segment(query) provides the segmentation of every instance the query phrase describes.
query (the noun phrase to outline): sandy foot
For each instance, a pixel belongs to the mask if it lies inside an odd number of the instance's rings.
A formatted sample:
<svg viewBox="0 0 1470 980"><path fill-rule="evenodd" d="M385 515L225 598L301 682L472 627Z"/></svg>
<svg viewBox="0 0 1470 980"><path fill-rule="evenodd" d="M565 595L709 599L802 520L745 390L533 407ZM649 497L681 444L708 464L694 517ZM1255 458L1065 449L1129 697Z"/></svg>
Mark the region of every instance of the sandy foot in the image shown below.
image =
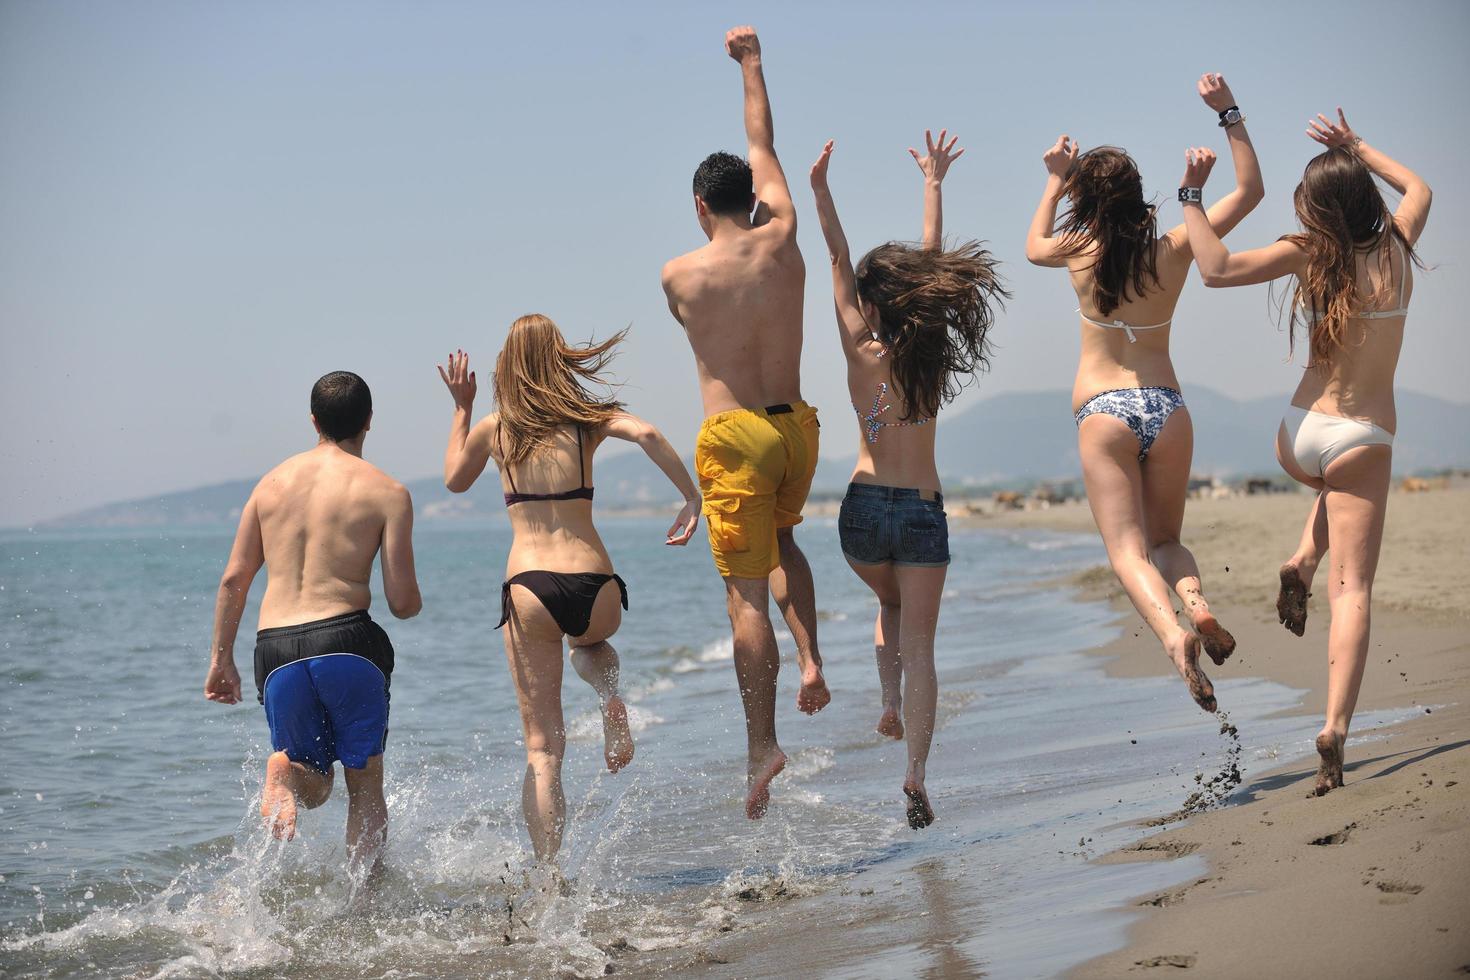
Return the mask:
<svg viewBox="0 0 1470 980"><path fill-rule="evenodd" d="M1201 642L1197 635L1185 633L1177 648L1166 647L1170 657L1174 662L1178 671L1187 684L1192 698L1202 709L1212 713L1216 711L1218 707L1210 680L1198 666Z"/></svg>
<svg viewBox="0 0 1470 980"><path fill-rule="evenodd" d="M1216 666L1222 666L1235 650L1236 642L1234 638L1215 618L1212 614L1206 613L1194 624L1204 650Z"/></svg>
<svg viewBox="0 0 1470 980"><path fill-rule="evenodd" d="M634 754L634 746L629 725L626 706L619 696L613 694L602 708L605 762L610 772L617 773L632 761Z"/></svg>
<svg viewBox="0 0 1470 980"><path fill-rule="evenodd" d="M802 683L797 698L797 706L799 710L810 715L822 710L831 700L831 695L826 685L819 666L813 664L809 671L803 671Z"/></svg>
<svg viewBox="0 0 1470 980"><path fill-rule="evenodd" d="M881 735L898 740L903 740L904 732L899 705L885 705L875 729Z"/></svg>
<svg viewBox="0 0 1470 980"><path fill-rule="evenodd" d="M1279 620L1287 629L1299 637L1304 634L1307 615L1307 601L1311 594L1301 576L1298 568L1290 563L1280 567L1280 589L1277 600L1277 609Z"/></svg>
<svg viewBox="0 0 1470 980"><path fill-rule="evenodd" d="M770 798L769 786L772 781L784 768L788 757L778 747L761 761L751 760L748 775L748 793L746 801L746 816L753 820L762 818L767 810Z"/></svg>
<svg viewBox="0 0 1470 980"><path fill-rule="evenodd" d="M906 815L909 826L914 829L922 829L932 824L935 818L932 808L929 802L925 788L919 780L907 779L904 785L903 790L908 801L906 807Z"/></svg>
<svg viewBox="0 0 1470 980"><path fill-rule="evenodd" d="M275 752L268 759L264 786L262 792L261 815L275 839L290 840L294 838L297 815L296 799L291 786L291 763L285 752Z"/></svg>
<svg viewBox="0 0 1470 980"><path fill-rule="evenodd" d="M1314 792L1319 797L1325 795L1333 789L1343 787L1344 739L1330 732L1323 732L1317 736L1315 744L1320 760Z"/></svg>

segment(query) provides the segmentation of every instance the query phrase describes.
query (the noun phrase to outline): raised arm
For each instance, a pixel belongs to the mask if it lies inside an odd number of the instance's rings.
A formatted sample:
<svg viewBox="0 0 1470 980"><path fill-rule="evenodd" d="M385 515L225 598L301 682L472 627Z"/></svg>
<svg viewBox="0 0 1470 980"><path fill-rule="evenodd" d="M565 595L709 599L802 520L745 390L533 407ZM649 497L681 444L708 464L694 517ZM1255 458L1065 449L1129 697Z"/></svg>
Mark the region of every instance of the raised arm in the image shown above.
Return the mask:
<svg viewBox="0 0 1470 980"><path fill-rule="evenodd" d="M1031 223L1026 242L1026 258L1033 264L1048 267L1059 267L1066 264L1066 256L1061 253L1061 241L1054 237L1057 209L1062 198L1065 181L1076 161L1079 151L1078 144L1064 133L1043 155L1043 162L1048 174L1042 197Z"/></svg>
<svg viewBox="0 0 1470 980"><path fill-rule="evenodd" d="M1428 184L1414 172L1365 142L1346 122L1342 107L1337 107L1338 123L1333 123L1321 114L1309 122L1308 136L1328 147L1346 147L1354 151L1368 168L1403 196L1394 214L1394 221L1400 232L1412 244L1416 243L1425 226L1432 201L1432 193Z"/></svg>
<svg viewBox="0 0 1470 980"><path fill-rule="evenodd" d="M637 444L658 467L682 495L685 501L675 521L666 534L666 545L685 546L697 529L701 505L700 494L687 469L672 446L657 428L642 419L627 413L621 413L610 418L602 427L602 436L617 438Z"/></svg>
<svg viewBox="0 0 1470 980"><path fill-rule="evenodd" d="M468 368L468 353L458 351L450 356L447 366L439 366L438 370L456 404L444 464L444 483L451 492L462 493L470 488L483 471L490 458L494 423L489 417L471 429L473 405L477 390L476 374Z"/></svg>
<svg viewBox="0 0 1470 980"><path fill-rule="evenodd" d="M250 588L256 575L264 562L263 546L256 502L253 494L244 507L230 555L218 589L212 632L210 664L204 688L205 697L209 700L225 704L235 704L241 700L241 680L234 661L234 646Z"/></svg>
<svg viewBox="0 0 1470 980"><path fill-rule="evenodd" d="M872 334L863 316L859 305L849 247L839 220L828 182L828 169L835 142L829 139L811 169L810 177L819 221L828 249L832 270L835 311L844 353L851 358L859 349L860 345L872 340Z"/></svg>
<svg viewBox="0 0 1470 980"><path fill-rule="evenodd" d="M748 145L748 155L757 202L753 223L759 225L771 222L779 223L787 234L794 235L796 224L795 210L788 184L775 151L771 110L763 72L760 42L753 27L741 26L727 32L725 43L727 53L741 65L744 88L744 119Z"/></svg>
<svg viewBox="0 0 1470 980"><path fill-rule="evenodd" d="M1305 253L1294 242L1283 239L1262 248L1231 254L1215 229L1211 218L1198 201L1184 201L1183 208L1187 240L1193 249L1194 259L1205 285L1211 287L1246 285L1269 281L1283 276L1302 273ZM1186 171L1181 183L1182 188L1203 188L1215 161L1215 154L1206 148L1192 148L1186 152Z"/></svg>
<svg viewBox="0 0 1470 980"><path fill-rule="evenodd" d="M1225 126L1236 177L1236 187L1206 210L1206 214L1217 235L1223 237L1236 227L1264 198L1264 186L1258 160L1245 125L1244 116L1240 116L1238 121ZM1239 108L1223 76L1217 73L1207 73L1198 80L1197 89L1204 102L1225 122L1224 112ZM1190 253L1192 243L1184 224L1179 224L1166 235L1173 247L1183 254Z"/></svg>
<svg viewBox="0 0 1470 980"><path fill-rule="evenodd" d="M400 620L416 616L422 609L422 600L416 577L412 543L413 507L410 493L399 484L391 489L387 505L381 551L381 567L386 601L392 614Z"/></svg>
<svg viewBox="0 0 1470 980"><path fill-rule="evenodd" d="M942 129L937 143L933 138L930 130L925 130L926 155L921 157L913 147L908 149L924 176L924 207L922 243L926 249L941 249L943 240L942 199L942 182L950 165L964 153L964 148L954 150L958 137L950 138L946 146L947 129Z"/></svg>

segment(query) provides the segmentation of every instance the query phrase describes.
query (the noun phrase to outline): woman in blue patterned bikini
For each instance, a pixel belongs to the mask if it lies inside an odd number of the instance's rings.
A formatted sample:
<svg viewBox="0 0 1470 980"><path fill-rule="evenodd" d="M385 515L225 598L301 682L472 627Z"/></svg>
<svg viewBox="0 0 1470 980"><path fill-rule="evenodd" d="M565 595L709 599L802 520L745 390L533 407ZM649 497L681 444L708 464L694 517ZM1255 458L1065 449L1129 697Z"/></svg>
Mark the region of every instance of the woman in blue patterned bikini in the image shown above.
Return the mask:
<svg viewBox="0 0 1470 980"><path fill-rule="evenodd" d="M1080 456L1089 503L1116 576L1203 709L1217 709L1212 684L1198 665L1201 646L1218 666L1233 652L1235 641L1210 612L1194 557L1180 542L1192 451L1192 426L1169 355L1169 325L1194 255L1183 223L1158 236L1155 208L1145 201L1138 169L1124 151L1103 146L1079 155L1077 145L1065 134L1043 156L1049 178L1027 238L1027 259L1037 265L1067 268L1080 305L1081 357L1072 394ZM1209 208L1210 223L1223 235L1241 221L1264 196L1259 166L1242 117L1222 76L1207 73L1198 84L1199 93L1226 129L1236 172L1236 188ZM1180 627L1170 590L1179 597L1193 629ZM1064 196L1071 206L1058 223L1057 207Z"/></svg>
<svg viewBox="0 0 1470 980"><path fill-rule="evenodd" d="M941 183L951 163L962 153L942 130L937 142L926 132L926 155L910 150L925 179L923 242L916 246L890 242L871 250L854 268L826 178L833 145L829 140L810 173L820 221L830 254L839 332L848 367L848 383L861 434L858 460L839 518L840 544L852 568L879 598L875 644L883 707L876 731L896 739L907 739L907 768L903 786L908 824L918 830L935 820L924 782L936 715L937 683L933 657L934 636L949 555L947 527L935 458L935 416L976 371L988 366L986 336L992 321L992 305L1005 297L990 254L973 241L949 250L942 246Z"/></svg>

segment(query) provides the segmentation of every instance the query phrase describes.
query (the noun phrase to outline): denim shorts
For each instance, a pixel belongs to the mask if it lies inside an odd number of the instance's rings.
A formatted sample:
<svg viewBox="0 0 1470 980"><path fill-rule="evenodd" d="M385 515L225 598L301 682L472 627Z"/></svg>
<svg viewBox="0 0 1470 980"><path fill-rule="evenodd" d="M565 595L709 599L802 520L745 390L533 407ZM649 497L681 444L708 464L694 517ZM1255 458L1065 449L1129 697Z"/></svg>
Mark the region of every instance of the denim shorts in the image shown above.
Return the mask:
<svg viewBox="0 0 1470 980"><path fill-rule="evenodd" d="M908 566L943 566L949 563L948 529L942 494L934 493L934 499L925 499L918 489L851 483L841 505L838 525L842 551L851 562L862 564L891 563Z"/></svg>

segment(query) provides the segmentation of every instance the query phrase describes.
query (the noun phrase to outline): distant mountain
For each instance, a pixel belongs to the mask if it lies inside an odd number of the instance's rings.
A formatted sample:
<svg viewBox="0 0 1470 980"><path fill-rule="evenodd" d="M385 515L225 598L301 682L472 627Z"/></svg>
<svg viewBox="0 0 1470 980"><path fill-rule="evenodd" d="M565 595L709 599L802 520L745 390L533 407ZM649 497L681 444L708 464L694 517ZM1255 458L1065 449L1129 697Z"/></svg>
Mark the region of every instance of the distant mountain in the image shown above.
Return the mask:
<svg viewBox="0 0 1470 980"><path fill-rule="evenodd" d="M943 418L937 442L940 470L947 486L982 488L1079 477L1080 467L1067 390L999 394ZM1278 475L1273 442L1288 396L1239 401L1205 387L1188 386L1185 392L1195 427L1194 473L1228 478L1259 474ZM233 524L255 481L238 480L185 491L104 505L45 522L46 527L129 527ZM1395 470L1400 473L1470 466L1470 406L1404 390L1397 394L1399 434L1394 447ZM600 458L595 473L599 511L665 508L676 496L654 464L636 450ZM449 493L436 476L408 482L421 518L428 521L499 515L504 511L493 477L462 496ZM856 454L820 460L813 484L815 496L839 495L851 474ZM859 431L841 412L833 412L824 431L825 449L854 444Z"/></svg>

